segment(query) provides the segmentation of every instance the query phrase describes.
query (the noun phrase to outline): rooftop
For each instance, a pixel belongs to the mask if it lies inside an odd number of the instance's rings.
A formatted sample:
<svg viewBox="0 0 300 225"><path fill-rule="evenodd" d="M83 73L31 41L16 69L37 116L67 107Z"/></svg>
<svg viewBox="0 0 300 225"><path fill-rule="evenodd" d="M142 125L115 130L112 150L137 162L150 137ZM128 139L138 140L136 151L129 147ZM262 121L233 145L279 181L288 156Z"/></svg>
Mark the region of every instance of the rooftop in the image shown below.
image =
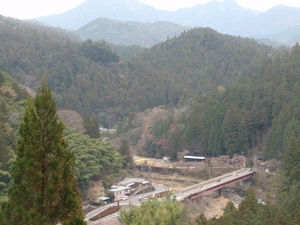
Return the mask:
<svg viewBox="0 0 300 225"><path fill-rule="evenodd" d="M118 181L118 185L127 186L127 185L131 185L137 183L142 183L147 181L146 179L142 178L125 178L125 179L119 182Z"/></svg>
<svg viewBox="0 0 300 225"><path fill-rule="evenodd" d="M126 189L130 189L130 187L119 187L121 188L117 188L109 190L109 191L114 192L121 191Z"/></svg>
<svg viewBox="0 0 300 225"><path fill-rule="evenodd" d="M201 160L199 159L204 160L205 158L206 157L193 156L184 156L185 159L198 159Z"/></svg>

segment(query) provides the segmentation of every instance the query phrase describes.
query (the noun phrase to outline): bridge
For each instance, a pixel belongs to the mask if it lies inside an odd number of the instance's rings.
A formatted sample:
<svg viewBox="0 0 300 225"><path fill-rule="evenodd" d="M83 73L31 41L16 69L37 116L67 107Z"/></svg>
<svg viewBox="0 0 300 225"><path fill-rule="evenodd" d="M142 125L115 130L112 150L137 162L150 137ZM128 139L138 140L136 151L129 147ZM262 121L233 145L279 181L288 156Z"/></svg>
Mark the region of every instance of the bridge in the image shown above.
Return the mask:
<svg viewBox="0 0 300 225"><path fill-rule="evenodd" d="M233 184L241 181L246 180L252 177L255 171L249 168L250 169L243 168L243 169L227 174L199 183L198 184L187 187L176 193L174 195L178 201L182 201L187 198L194 199L199 197L210 193L214 191L218 191L219 189L219 195L222 188L229 186Z"/></svg>

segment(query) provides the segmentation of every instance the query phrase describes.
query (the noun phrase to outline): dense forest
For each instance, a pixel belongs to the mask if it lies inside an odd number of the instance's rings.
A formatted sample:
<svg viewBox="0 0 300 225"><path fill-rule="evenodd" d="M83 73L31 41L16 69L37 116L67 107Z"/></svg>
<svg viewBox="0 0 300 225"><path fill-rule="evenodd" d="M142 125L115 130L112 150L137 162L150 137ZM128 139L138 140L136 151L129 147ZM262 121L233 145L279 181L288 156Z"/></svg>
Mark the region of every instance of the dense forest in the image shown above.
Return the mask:
<svg viewBox="0 0 300 225"><path fill-rule="evenodd" d="M299 71L300 49L298 43L291 50L281 49L271 58L262 60L261 66L257 74L247 77L241 77L237 83L227 88L217 87L214 91L196 98L192 111L178 118L171 112L167 117L160 120L153 124L152 129L153 138L149 140L145 147L149 156L155 156L159 148L159 141L163 139L169 140L168 148L163 150L164 154L168 154L176 158L178 152L187 149L195 155L202 155L211 156L240 154L249 155L256 151L264 154L265 159L275 158L279 159L283 157L285 149L290 138L299 134Z"/></svg>
<svg viewBox="0 0 300 225"><path fill-rule="evenodd" d="M0 71L0 204L6 200L7 200L7 194L9 186L10 186L12 166L14 162L15 158L15 153L17 146L17 140L18 136L17 132L19 127L19 124L23 115L24 111L25 100L27 95L18 85L16 81L10 77L4 72Z"/></svg>
<svg viewBox="0 0 300 225"><path fill-rule="evenodd" d="M184 32L179 36L158 44L138 55L129 61L123 61L105 42L82 41L77 37L62 30L54 28L47 28L4 17L1 17L1 43L0 52L1 56L0 65L2 69L20 82L35 89L43 75L47 76L48 82L52 87L59 108L74 110L84 115L95 113L106 126L113 126L131 111L137 112L160 105L166 105L170 103L177 105L181 96L189 98L204 94L214 89L216 85L231 85L241 77L247 77L258 71L260 61L275 50L270 47L258 44L255 40L220 34L208 28L200 28ZM133 48L127 48L129 53ZM123 48L123 55L127 55Z"/></svg>

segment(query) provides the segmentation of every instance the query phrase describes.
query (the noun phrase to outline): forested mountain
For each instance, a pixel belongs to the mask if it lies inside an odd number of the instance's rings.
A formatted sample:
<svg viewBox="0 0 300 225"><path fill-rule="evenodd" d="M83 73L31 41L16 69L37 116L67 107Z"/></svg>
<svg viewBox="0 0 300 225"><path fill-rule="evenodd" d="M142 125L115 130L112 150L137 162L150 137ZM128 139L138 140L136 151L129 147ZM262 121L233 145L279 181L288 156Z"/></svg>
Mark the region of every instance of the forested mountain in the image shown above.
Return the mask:
<svg viewBox="0 0 300 225"><path fill-rule="evenodd" d="M48 83L51 85L59 108L74 110L85 115L90 115L93 111L97 116L106 111L115 116L110 118L106 115L100 116L103 124L108 118L117 121L131 111L138 111L160 105L172 103L176 105L182 95L186 98L208 92L218 85L229 85L238 80L239 76L245 77L257 72L259 68L260 60L274 51L270 47L257 44L254 40L220 34L210 29L196 29L183 33L178 37L170 39L163 43L156 45L135 58L127 62L121 61L118 55L110 49L106 43L97 43L90 40L79 42L74 37L53 28L47 28L25 23L20 21L2 17L0 27L1 25L0 67L20 82L34 88L40 80L43 75L47 75Z"/></svg>
<svg viewBox="0 0 300 225"><path fill-rule="evenodd" d="M298 43L291 51L283 50L274 55L271 61L267 59L263 59L259 73L250 78L242 79L235 85L229 88L223 93L216 90L207 96L200 98L200 102L196 108L191 114L183 132L183 143L203 153L207 153L215 155L224 154L232 155L236 153L241 154L249 154L249 149L260 148L265 154L265 158L281 158L288 142L291 136L298 135L299 131L299 115L298 117L299 103L298 87L299 81L299 67L300 51ZM197 147L192 147L195 142Z"/></svg>
<svg viewBox="0 0 300 225"><path fill-rule="evenodd" d="M253 10L246 9L238 5L235 0L216 1L212 0L204 4L199 4L193 7L181 9L174 11L169 11L157 10L152 7L140 2L137 0L107 1L99 0L89 0L74 8L58 15L54 15L38 18L36 19L51 25L71 29L77 29L98 18L105 18L123 21L149 22L168 21L185 26L196 27L209 27L222 33L234 35L240 35L245 37L262 38L267 38L282 42L291 43L292 45L300 39L296 37L299 35L300 18L299 8L287 7L282 5L272 8L265 12L261 12Z"/></svg>
<svg viewBox="0 0 300 225"><path fill-rule="evenodd" d="M99 18L91 22L78 29L76 32L80 37L87 39L91 39L95 41L99 41L103 40L108 41L116 45L138 45L146 47L150 47L158 43L165 41L167 37L172 38L179 35L182 32L190 28L182 26L169 22L144 23L129 21L126 22L108 19Z"/></svg>
<svg viewBox="0 0 300 225"><path fill-rule="evenodd" d="M261 59L271 53L274 50L268 46L260 45L253 39L247 39L220 34L213 30L206 28L204 29L193 29L188 32L184 32L177 38L170 39L163 43L154 46L150 49L143 52L139 55L136 60L132 60L128 63L140 65L141 69L146 68L156 74L160 74L159 78L151 76L152 82L163 77L164 89L167 91L159 96L166 96L166 103L172 102L175 104L179 101L180 94L190 97L200 94L206 93L218 85L231 85L241 77L247 77L258 71Z"/></svg>
<svg viewBox="0 0 300 225"><path fill-rule="evenodd" d="M259 71L248 77L240 78L237 83L226 88L219 87L205 95L199 96L196 103L191 113L187 113L179 117L173 111L169 112L168 116L163 117L149 128L152 132L152 136L144 146L144 150L151 156L162 155L172 155L175 159L179 151L186 149L195 155L202 155L211 156L241 154L250 155L258 152L263 155L265 159L269 159L273 158L280 159L284 156L288 141L293 137L298 135L300 131L299 115L300 111L299 81L300 61L300 48L298 43L291 50L285 49L281 49L262 61ZM168 143L166 146L161 143Z"/></svg>

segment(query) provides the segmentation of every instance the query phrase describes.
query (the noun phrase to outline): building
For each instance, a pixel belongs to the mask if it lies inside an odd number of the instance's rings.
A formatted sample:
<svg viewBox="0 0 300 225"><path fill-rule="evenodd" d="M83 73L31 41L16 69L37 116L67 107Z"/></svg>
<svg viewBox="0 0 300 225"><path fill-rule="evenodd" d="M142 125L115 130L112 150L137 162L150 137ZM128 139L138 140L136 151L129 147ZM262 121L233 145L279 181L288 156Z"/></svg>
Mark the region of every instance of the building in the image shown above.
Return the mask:
<svg viewBox="0 0 300 225"><path fill-rule="evenodd" d="M126 196L130 195L130 189L132 188L128 187L125 187L126 186L122 187L114 188L108 191L114 193L115 202L116 201L117 201L121 200L123 196L128 195Z"/></svg>

